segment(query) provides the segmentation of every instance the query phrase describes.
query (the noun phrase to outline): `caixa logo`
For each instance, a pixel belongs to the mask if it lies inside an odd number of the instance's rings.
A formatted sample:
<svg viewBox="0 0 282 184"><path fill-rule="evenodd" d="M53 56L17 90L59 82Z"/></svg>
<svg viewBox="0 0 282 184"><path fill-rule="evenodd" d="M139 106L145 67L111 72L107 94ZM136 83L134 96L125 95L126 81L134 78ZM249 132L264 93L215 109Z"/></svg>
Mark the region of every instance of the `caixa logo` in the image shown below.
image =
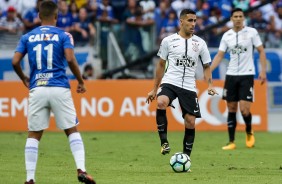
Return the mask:
<svg viewBox="0 0 282 184"><path fill-rule="evenodd" d="M225 101L223 100L222 100L221 96L223 89L219 87L215 87L216 91L221 95L212 96L208 95L208 93L206 89L200 96L198 96L201 114L202 118L197 118L196 121L196 125L204 122L213 126L226 125L228 112ZM184 124L184 121L182 117L182 112L179 103L178 99L173 100L173 104L176 108L172 108L172 113L173 117L177 120L178 123L183 124ZM261 124L261 119L260 115L257 115L253 114L252 119L252 124L257 125ZM244 124L244 121L240 113L239 114L240 110L238 108L237 115L237 122L240 124Z"/></svg>

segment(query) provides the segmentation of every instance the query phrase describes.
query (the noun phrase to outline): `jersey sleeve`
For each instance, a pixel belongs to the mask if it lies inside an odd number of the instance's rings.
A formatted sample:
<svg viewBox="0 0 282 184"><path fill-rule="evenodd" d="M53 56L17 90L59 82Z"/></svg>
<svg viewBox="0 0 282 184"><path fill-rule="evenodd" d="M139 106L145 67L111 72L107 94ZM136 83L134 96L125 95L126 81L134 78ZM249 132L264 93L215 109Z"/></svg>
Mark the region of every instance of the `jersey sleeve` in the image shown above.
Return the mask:
<svg viewBox="0 0 282 184"><path fill-rule="evenodd" d="M211 62L211 58L207 45L205 41L203 41L203 46L200 53L200 57L203 64L206 64Z"/></svg>
<svg viewBox="0 0 282 184"><path fill-rule="evenodd" d="M18 52L24 55L27 53L27 48L26 41L27 43L26 35L23 35L20 40L16 48L15 52Z"/></svg>
<svg viewBox="0 0 282 184"><path fill-rule="evenodd" d="M157 54L161 59L166 60L167 60L168 56L168 44L167 39L163 39L160 45L160 46L159 50Z"/></svg>
<svg viewBox="0 0 282 184"><path fill-rule="evenodd" d="M220 42L219 49L217 50L221 51L226 52L228 47L228 46L226 42L224 34Z"/></svg>
<svg viewBox="0 0 282 184"><path fill-rule="evenodd" d="M64 32L64 34L63 45L64 49L69 48L73 49L74 47L74 43L73 38L71 34L67 32Z"/></svg>
<svg viewBox="0 0 282 184"><path fill-rule="evenodd" d="M254 29L254 35L252 39L253 45L256 47L260 46L261 44L262 46L262 42L258 33L256 29Z"/></svg>

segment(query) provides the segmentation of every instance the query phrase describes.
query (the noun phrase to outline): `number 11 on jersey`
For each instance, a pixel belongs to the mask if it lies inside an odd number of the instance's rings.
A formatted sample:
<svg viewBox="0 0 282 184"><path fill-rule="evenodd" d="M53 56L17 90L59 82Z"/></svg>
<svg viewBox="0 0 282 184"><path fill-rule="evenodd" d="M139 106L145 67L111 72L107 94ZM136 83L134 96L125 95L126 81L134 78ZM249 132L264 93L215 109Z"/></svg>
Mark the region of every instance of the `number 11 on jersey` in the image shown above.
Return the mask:
<svg viewBox="0 0 282 184"><path fill-rule="evenodd" d="M36 57L37 69L40 70L42 69L42 44L38 44L38 45L33 48L33 49L36 53ZM45 45L44 50L47 50L47 69L51 69L53 68L52 64L53 60L53 44L50 44L46 46Z"/></svg>

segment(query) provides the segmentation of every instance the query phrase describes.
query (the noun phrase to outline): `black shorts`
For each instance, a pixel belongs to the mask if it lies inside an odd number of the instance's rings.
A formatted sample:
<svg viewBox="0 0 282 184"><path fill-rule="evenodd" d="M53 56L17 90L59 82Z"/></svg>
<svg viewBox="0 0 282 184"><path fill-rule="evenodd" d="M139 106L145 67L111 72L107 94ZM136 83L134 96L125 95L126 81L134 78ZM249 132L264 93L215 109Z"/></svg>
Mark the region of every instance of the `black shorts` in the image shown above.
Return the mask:
<svg viewBox="0 0 282 184"><path fill-rule="evenodd" d="M254 77L253 75L235 76L230 75L226 75L226 76L223 93L223 99L229 102L235 102L233 101L239 102L237 101L243 100L253 102L253 91L254 81Z"/></svg>
<svg viewBox="0 0 282 184"><path fill-rule="evenodd" d="M182 116L184 119L185 114L189 113L188 114L196 116L198 118L202 117L201 116L198 100L196 92L187 90L170 84L161 84L160 87L159 91L157 95L158 96L164 95L168 97L170 101L169 104L171 106L172 101L177 98L178 98L179 103L182 111Z"/></svg>

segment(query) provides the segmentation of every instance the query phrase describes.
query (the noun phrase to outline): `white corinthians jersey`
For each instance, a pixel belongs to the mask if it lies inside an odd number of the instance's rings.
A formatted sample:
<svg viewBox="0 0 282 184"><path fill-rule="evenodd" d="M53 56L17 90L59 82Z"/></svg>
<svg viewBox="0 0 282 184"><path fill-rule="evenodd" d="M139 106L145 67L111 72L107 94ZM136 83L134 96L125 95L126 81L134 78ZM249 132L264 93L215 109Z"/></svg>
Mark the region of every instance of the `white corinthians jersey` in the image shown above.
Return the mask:
<svg viewBox="0 0 282 184"><path fill-rule="evenodd" d="M258 33L256 29L249 27L244 27L243 29L238 32L236 32L232 29L231 29L225 33L224 34L220 43L219 50L225 52L229 52L230 54L230 61L227 70L227 75L254 75L255 73L254 61L253 57L254 47L258 47L258 46L262 45L262 43Z"/></svg>
<svg viewBox="0 0 282 184"><path fill-rule="evenodd" d="M157 55L162 59L167 61L167 67L161 83L167 83L192 91L196 92L195 75L196 69L198 64L206 64L211 62L211 58L206 44L204 40L199 37L195 35L188 39L182 38L179 34L175 33L175 34L169 36L163 39L159 50Z"/></svg>

